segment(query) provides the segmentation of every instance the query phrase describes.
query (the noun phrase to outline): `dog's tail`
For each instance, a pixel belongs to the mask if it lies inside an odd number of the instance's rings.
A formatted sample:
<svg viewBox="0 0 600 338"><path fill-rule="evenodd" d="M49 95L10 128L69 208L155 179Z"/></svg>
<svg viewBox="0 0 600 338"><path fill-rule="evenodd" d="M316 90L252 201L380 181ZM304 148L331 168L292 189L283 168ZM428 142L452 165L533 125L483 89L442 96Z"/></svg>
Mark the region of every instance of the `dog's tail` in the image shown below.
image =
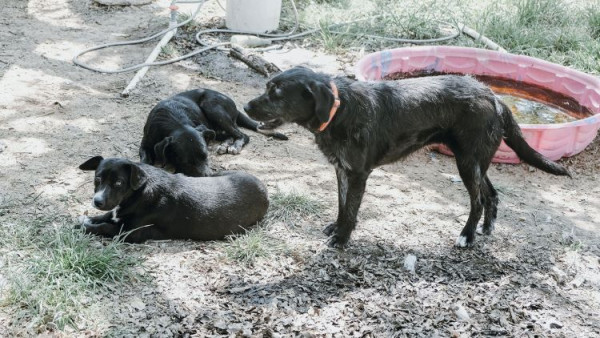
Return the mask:
<svg viewBox="0 0 600 338"><path fill-rule="evenodd" d="M518 124L514 118L509 107L500 100L497 97L495 101L497 111L501 114L504 129L503 138L505 142L518 156L523 161L539 169L551 174L571 177L570 172L563 166L550 160L529 146L529 145L525 140Z"/></svg>
<svg viewBox="0 0 600 338"><path fill-rule="evenodd" d="M252 119L243 112L239 112L237 120L238 125L242 127L274 138L280 140L288 140L288 137L280 133L274 131L261 128L261 123L258 122Z"/></svg>

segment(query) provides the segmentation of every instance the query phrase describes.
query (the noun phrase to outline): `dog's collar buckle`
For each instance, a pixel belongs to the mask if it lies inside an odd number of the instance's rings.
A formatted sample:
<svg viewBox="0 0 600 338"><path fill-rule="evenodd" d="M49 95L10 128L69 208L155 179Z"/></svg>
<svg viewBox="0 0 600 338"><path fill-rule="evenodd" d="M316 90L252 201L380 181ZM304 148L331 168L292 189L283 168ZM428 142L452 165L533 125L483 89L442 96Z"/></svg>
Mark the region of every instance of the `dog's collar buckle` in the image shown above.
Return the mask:
<svg viewBox="0 0 600 338"><path fill-rule="evenodd" d="M329 124L332 120L336 113L341 103L340 99L339 98L337 86L335 85L334 80L330 82L331 89L334 95L334 102L329 114L329 118L328 121L321 124L319 128L318 129L319 133L326 129Z"/></svg>

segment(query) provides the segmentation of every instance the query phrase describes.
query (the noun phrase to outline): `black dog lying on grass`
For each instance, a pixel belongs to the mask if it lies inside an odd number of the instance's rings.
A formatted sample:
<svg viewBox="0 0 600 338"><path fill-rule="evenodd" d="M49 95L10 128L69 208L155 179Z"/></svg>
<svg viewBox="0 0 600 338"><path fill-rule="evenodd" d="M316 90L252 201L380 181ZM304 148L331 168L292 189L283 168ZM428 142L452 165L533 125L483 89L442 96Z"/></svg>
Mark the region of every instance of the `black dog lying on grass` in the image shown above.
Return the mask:
<svg viewBox="0 0 600 338"><path fill-rule="evenodd" d="M314 133L317 145L335 167L337 176L339 209L337 220L323 231L330 237L329 246L344 247L356 225L357 213L361 203L367 179L373 168L399 160L428 144L439 143L447 145L455 154L458 170L470 196L471 210L466 224L456 242L457 247L466 247L473 243L478 222L485 208L482 234L491 234L497 214L498 196L486 173L492 158L503 139L525 162L548 173L570 176L566 168L545 158L526 143L508 107L496 98L491 90L471 77L463 76L435 76L394 81L360 82L341 77L335 78L298 67L279 74L269 81L265 93L249 102L244 108L251 117L260 121L278 119L299 124Z"/></svg>
<svg viewBox="0 0 600 338"><path fill-rule="evenodd" d="M262 219L267 211L269 203L266 188L255 176L240 172L223 172L215 176L195 178L185 176L181 174L171 174L149 165L134 163L128 160L115 158L104 159L100 156L96 156L81 164L79 168L83 170L95 170L95 193L92 204L95 208L109 212L100 216L91 217L83 216L81 222L86 232L109 237L114 237L120 233L135 230L125 237L125 241L138 243L150 239L174 239L215 240L222 239L228 235L242 233Z"/></svg>
<svg viewBox="0 0 600 338"><path fill-rule="evenodd" d="M141 162L171 169L176 173L182 173L188 176L208 176L212 173L209 166L207 145L209 141L215 139L225 142L217 148L217 153L239 154L243 146L248 143L249 137L238 129L237 125L282 140L287 140L286 136L276 132L264 130L260 124L237 110L234 101L221 93L207 89L197 89L180 93L158 103L151 111L146 122L139 152Z"/></svg>

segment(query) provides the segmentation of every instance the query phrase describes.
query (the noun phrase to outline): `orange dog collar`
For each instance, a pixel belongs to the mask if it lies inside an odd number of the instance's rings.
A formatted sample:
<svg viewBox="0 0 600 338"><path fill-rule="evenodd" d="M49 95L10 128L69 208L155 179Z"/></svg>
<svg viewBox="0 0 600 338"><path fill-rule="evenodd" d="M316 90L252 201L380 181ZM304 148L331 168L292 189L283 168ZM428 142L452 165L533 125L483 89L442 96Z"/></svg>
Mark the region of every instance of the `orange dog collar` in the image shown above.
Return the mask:
<svg viewBox="0 0 600 338"><path fill-rule="evenodd" d="M319 132L321 132L326 129L326 128L332 120L336 113L340 105L340 100L338 95L338 91L337 87L333 81L330 82L331 90L333 91L334 97L334 103L330 111L328 121L321 124L319 128L318 129Z"/></svg>

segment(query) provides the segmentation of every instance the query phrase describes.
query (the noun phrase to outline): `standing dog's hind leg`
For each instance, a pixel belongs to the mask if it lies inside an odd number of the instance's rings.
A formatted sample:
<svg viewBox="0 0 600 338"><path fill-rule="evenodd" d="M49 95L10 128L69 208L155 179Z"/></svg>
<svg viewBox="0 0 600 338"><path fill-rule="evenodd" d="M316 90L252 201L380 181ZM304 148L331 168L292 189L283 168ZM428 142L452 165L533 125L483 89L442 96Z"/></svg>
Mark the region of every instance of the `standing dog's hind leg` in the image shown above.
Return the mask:
<svg viewBox="0 0 600 338"><path fill-rule="evenodd" d="M482 180L480 168L476 161L464 161L457 156L457 164L460 175L469 193L470 199L470 213L466 224L456 242L455 246L460 247L464 247L471 246L474 240L477 226L483 211L483 207L481 191Z"/></svg>
<svg viewBox="0 0 600 338"><path fill-rule="evenodd" d="M484 221L482 226L477 232L484 235L490 235L494 229L494 225L497 215L497 206L499 201L497 192L493 186L486 174L482 183L482 193L485 197L484 198Z"/></svg>

